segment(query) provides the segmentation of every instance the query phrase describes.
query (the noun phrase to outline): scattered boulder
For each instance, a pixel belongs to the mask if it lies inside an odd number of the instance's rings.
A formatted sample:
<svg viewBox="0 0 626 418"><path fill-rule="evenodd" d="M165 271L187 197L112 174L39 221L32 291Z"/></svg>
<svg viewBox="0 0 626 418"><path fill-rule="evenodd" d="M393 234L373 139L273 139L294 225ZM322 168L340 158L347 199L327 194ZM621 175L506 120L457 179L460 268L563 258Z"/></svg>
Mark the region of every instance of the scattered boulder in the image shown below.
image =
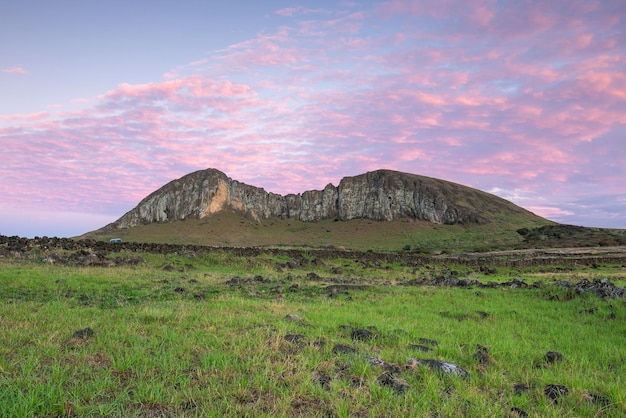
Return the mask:
<svg viewBox="0 0 626 418"><path fill-rule="evenodd" d="M373 332L367 329L354 329L351 333L351 338L354 340L364 341L368 341L374 339L377 335Z"/></svg>
<svg viewBox="0 0 626 418"><path fill-rule="evenodd" d="M409 368L414 368L421 364L429 367L432 371L443 373L443 374L457 376L465 379L469 377L469 373L464 369L452 362L448 362L432 359L423 359L409 358L407 364Z"/></svg>
<svg viewBox="0 0 626 418"><path fill-rule="evenodd" d="M265 278L259 275L249 278L241 278L238 276L233 277L225 283L232 286L253 284L258 283L266 284L271 283L271 280Z"/></svg>
<svg viewBox="0 0 626 418"><path fill-rule="evenodd" d="M518 384L514 384L513 388L514 394L519 396L526 392L530 390L531 388L530 386L522 383L516 383Z"/></svg>
<svg viewBox="0 0 626 418"><path fill-rule="evenodd" d="M562 362L564 359L563 355L559 352L554 351L550 351L545 354L545 359L548 364L559 363L557 362Z"/></svg>
<svg viewBox="0 0 626 418"><path fill-rule="evenodd" d="M292 321L296 322L298 321L302 321L303 318L300 315L296 314L287 314L285 318L288 321Z"/></svg>
<svg viewBox="0 0 626 418"><path fill-rule="evenodd" d="M584 394L583 392L583 397L594 404L595 404L604 408L610 407L611 403L611 402L609 398L605 396L595 393L585 392Z"/></svg>
<svg viewBox="0 0 626 418"><path fill-rule="evenodd" d="M358 350L352 347L346 345L340 344L335 344L332 349L332 353L335 355L350 354L357 354Z"/></svg>
<svg viewBox="0 0 626 418"><path fill-rule="evenodd" d="M391 374L387 372L385 372L378 377L377 380L381 386L388 387L392 388L396 393L401 394L409 390L410 386L404 381L396 378Z"/></svg>
<svg viewBox="0 0 626 418"><path fill-rule="evenodd" d="M569 390L566 386L558 384L547 384L544 389L544 393L546 397L557 404L560 398L569 394Z"/></svg>
<svg viewBox="0 0 626 418"><path fill-rule="evenodd" d="M421 345L422 344L429 346L434 347L438 346L438 341L432 339L424 338L419 338L418 341Z"/></svg>
<svg viewBox="0 0 626 418"><path fill-rule="evenodd" d="M411 344L407 347L411 350L423 352L428 352L433 351L433 349L424 345L416 344Z"/></svg>
<svg viewBox="0 0 626 418"><path fill-rule="evenodd" d="M301 334L288 334L284 336L284 339L289 342L296 345L301 345L305 344L307 340L305 336Z"/></svg>
<svg viewBox="0 0 626 418"><path fill-rule="evenodd" d="M75 338L82 338L82 339L86 338L90 338L94 336L94 330L89 327L83 329L75 331L73 334L74 339Z"/></svg>
<svg viewBox="0 0 626 418"><path fill-rule="evenodd" d="M325 346L326 344L326 340L322 338L321 338L314 341L313 342L313 346L316 347L321 348Z"/></svg>
<svg viewBox="0 0 626 418"><path fill-rule="evenodd" d="M494 364L495 362L492 357L488 354L490 349L489 347L483 346L479 344L477 344L476 348L477 350L473 357L476 360L481 364L484 365Z"/></svg>
<svg viewBox="0 0 626 418"><path fill-rule="evenodd" d="M366 357L366 361L371 364L373 365L382 367L386 372L393 374L398 374L402 371L401 370L399 366L388 362L379 357Z"/></svg>
<svg viewBox="0 0 626 418"><path fill-rule="evenodd" d="M513 280L509 282L503 283L503 286L507 286L511 288L518 289L528 288L528 285L523 279L519 278L514 278Z"/></svg>
<svg viewBox="0 0 626 418"><path fill-rule="evenodd" d="M617 287L607 278L603 278L599 279L595 279L591 282L585 278L573 286L577 294L587 293L591 292L601 298L618 298L623 297L626 293L626 287Z"/></svg>

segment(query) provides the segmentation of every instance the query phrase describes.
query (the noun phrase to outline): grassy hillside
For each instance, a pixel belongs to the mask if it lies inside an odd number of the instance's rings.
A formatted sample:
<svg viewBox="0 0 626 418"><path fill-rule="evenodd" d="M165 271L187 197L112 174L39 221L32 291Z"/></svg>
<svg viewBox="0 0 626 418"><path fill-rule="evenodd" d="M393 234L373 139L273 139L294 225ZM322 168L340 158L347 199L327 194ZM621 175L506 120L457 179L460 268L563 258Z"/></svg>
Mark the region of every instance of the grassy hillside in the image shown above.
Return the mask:
<svg viewBox="0 0 626 418"><path fill-rule="evenodd" d="M486 224L442 225L410 219L404 219L387 222L358 219L347 221L326 220L318 222L304 222L292 220L273 219L257 222L229 212L221 212L209 217L169 223L158 223L112 231L97 231L83 235L81 238L109 239L119 237L126 241L224 246L272 246L321 247L329 245L357 250L394 251L404 249L416 251L451 250L465 251L503 249L518 246L523 242L523 237L516 231L522 228L532 229L553 223L528 212L519 214L514 217L495 216Z"/></svg>

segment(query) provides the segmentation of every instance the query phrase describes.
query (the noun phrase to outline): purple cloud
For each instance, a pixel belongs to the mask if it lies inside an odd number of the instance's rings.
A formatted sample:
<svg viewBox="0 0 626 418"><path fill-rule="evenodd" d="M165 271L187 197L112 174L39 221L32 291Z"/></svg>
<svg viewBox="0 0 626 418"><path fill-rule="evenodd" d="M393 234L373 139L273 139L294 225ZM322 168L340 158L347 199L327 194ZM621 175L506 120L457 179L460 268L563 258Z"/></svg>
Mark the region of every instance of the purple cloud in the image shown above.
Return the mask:
<svg viewBox="0 0 626 418"><path fill-rule="evenodd" d="M317 13L301 9L280 9L275 14L290 20L283 25L169 71L162 80L143 84L125 83L101 95L95 104L80 111L0 116L0 153L5 164L0 169L0 193L5 197L0 207L50 207L55 209L121 215L154 189L172 179L201 168L214 167L239 180L279 193L296 193L338 182L341 177L379 168L388 168L447 179L499 194L539 214L564 222L625 227L623 178L626 174L622 140L626 125L626 59L624 55L624 9L621 2L539 2L453 1L431 2L398 0ZM599 196L593 211L587 209L592 196Z"/></svg>

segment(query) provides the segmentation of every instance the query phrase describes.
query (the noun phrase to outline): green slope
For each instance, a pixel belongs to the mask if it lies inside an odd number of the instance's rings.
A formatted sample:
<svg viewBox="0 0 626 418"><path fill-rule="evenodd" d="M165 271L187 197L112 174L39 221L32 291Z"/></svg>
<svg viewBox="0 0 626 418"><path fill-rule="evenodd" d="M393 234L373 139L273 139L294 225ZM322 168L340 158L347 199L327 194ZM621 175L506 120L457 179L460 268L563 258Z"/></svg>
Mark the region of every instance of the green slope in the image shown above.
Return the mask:
<svg viewBox="0 0 626 418"><path fill-rule="evenodd" d="M260 222L253 221L229 212L223 212L201 219L193 219L168 223L155 223L127 229L94 231L79 237L107 240L116 236L126 241L223 246L266 246L315 247L332 246L358 250L393 251L405 249L430 252L440 250L478 251L513 248L522 244L523 238L517 231L522 228L532 229L553 223L529 212L517 213L513 217L502 214L492 216L489 222L483 224L443 225L409 219L404 219L385 222L362 219L346 221L327 220L316 222L304 222L292 220L271 219Z"/></svg>

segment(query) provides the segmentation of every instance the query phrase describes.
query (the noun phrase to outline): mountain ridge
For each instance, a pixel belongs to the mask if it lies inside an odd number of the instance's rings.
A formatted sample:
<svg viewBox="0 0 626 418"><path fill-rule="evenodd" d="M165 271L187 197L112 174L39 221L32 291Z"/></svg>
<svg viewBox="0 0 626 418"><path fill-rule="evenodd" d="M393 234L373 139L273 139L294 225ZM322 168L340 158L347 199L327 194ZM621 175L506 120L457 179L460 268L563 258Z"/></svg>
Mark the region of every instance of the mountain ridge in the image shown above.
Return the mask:
<svg viewBox="0 0 626 418"><path fill-rule="evenodd" d="M266 191L262 188L246 184L233 179L217 169L210 168L193 172L171 181L147 196L136 206L116 221L102 228L108 230L124 229L147 224L206 218L223 211L230 211L259 222L270 218L291 219L307 222L313 222L329 219L344 221L354 219L367 219L381 221L408 218L440 224L480 224L489 222L495 216L537 216L506 200L483 191L444 180L419 175L384 169L342 178L337 187L330 183L321 190L311 190L298 194L282 195Z"/></svg>

